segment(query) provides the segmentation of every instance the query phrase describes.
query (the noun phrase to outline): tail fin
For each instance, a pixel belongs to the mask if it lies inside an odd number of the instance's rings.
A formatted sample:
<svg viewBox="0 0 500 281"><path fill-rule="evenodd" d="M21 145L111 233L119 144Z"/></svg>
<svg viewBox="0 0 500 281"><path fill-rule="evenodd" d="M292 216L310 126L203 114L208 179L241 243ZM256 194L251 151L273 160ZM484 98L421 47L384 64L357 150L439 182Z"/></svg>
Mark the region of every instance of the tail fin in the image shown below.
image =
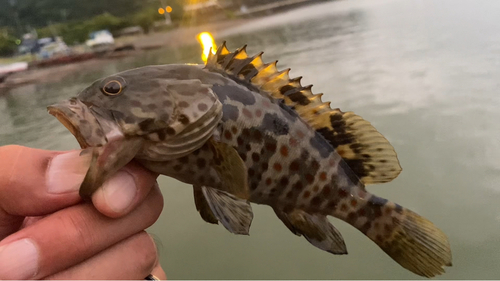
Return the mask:
<svg viewBox="0 0 500 281"><path fill-rule="evenodd" d="M358 215L354 220L352 215L342 216L337 211L335 216L345 220L357 228L370 238L392 258L402 266L416 274L426 277L432 277L446 272L443 267L452 265L452 259L450 247L447 236L431 222L417 214L396 204L372 195L368 200L358 201L366 203L360 205L356 212Z"/></svg>

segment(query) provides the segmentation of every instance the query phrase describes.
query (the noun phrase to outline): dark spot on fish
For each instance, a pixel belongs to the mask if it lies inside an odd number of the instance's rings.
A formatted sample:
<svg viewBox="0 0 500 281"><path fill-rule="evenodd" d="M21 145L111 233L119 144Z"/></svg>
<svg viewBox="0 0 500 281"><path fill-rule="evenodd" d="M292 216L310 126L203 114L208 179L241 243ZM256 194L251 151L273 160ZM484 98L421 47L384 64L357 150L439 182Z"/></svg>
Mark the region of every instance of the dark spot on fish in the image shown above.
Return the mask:
<svg viewBox="0 0 500 281"><path fill-rule="evenodd" d="M351 223L353 223L357 220L357 216L356 212L350 212L347 217L347 221Z"/></svg>
<svg viewBox="0 0 500 281"><path fill-rule="evenodd" d="M199 110L203 112L207 111L208 110L208 106L204 103L199 103L197 107L198 109Z"/></svg>
<svg viewBox="0 0 500 281"><path fill-rule="evenodd" d="M230 85L225 85L221 86L221 85L216 84L212 86L212 90L219 98L219 100L223 101L228 98L234 101L238 101L244 105L251 105L255 104L256 100L253 92L249 90L242 87Z"/></svg>
<svg viewBox="0 0 500 281"><path fill-rule="evenodd" d="M338 190L338 194L340 198L344 198L347 197L348 193L347 191L341 188Z"/></svg>
<svg viewBox="0 0 500 281"><path fill-rule="evenodd" d="M269 163L266 162L262 163L262 167L261 165L263 172L267 170L268 168L268 164Z"/></svg>
<svg viewBox="0 0 500 281"><path fill-rule="evenodd" d="M273 153L275 152L277 147L276 148L276 143L266 143L265 147L266 147L267 150Z"/></svg>
<svg viewBox="0 0 500 281"><path fill-rule="evenodd" d="M223 115L222 119L225 121L230 120L236 121L237 120L239 115L239 111L237 107L229 104L224 104L223 107L222 112L223 110Z"/></svg>
<svg viewBox="0 0 500 281"><path fill-rule="evenodd" d="M311 194L311 192L309 191L305 191L302 197L305 199L309 198Z"/></svg>
<svg viewBox="0 0 500 281"><path fill-rule="evenodd" d="M322 195L326 197L328 197L330 194L332 190L330 186L329 185L325 185L322 190Z"/></svg>
<svg viewBox="0 0 500 281"><path fill-rule="evenodd" d="M182 114L178 116L178 118L181 123L181 124L186 125L190 123L189 119L186 115Z"/></svg>
<svg viewBox="0 0 500 281"><path fill-rule="evenodd" d="M383 151L383 148L377 148L378 153L379 152Z"/></svg>
<svg viewBox="0 0 500 281"><path fill-rule="evenodd" d="M366 215L366 212L364 208L360 209L359 208L358 215L358 216L362 216L362 217Z"/></svg>
<svg viewBox="0 0 500 281"><path fill-rule="evenodd" d="M231 140L232 139L232 135L230 131L225 131L224 133L224 137L228 140Z"/></svg>
<svg viewBox="0 0 500 281"><path fill-rule="evenodd" d="M287 187L289 182L288 178L285 176L283 177L282 177L279 184L283 187Z"/></svg>
<svg viewBox="0 0 500 281"><path fill-rule="evenodd" d="M367 154L362 154L362 157L367 158L371 158L371 155Z"/></svg>
<svg viewBox="0 0 500 281"><path fill-rule="evenodd" d="M198 158L197 161L197 166L200 170L201 169L205 168L206 164L206 160L202 158Z"/></svg>
<svg viewBox="0 0 500 281"><path fill-rule="evenodd" d="M271 197L275 197L277 195L276 192L277 194L277 189L275 188L271 188L269 192L269 196Z"/></svg>
<svg viewBox="0 0 500 281"><path fill-rule="evenodd" d="M243 67L239 73L239 74L244 76L247 81L248 79L248 81L255 76L258 72L258 70L251 64L249 64L244 67Z"/></svg>
<svg viewBox="0 0 500 281"><path fill-rule="evenodd" d="M289 127L285 120L281 118L275 113L272 114L268 113L266 114L265 114L261 124L260 129L263 131L268 131L272 132L277 135L285 135L289 133Z"/></svg>
<svg viewBox="0 0 500 281"><path fill-rule="evenodd" d="M253 116L251 112L246 108L243 108L242 111L243 115L248 118L253 118Z"/></svg>
<svg viewBox="0 0 500 281"><path fill-rule="evenodd" d="M267 183L265 184L269 186L270 184L271 186L272 180L271 178L267 178L265 183Z"/></svg>
<svg viewBox="0 0 500 281"><path fill-rule="evenodd" d="M323 201L323 198L319 196L314 197L311 201L311 205L318 207L320 206L322 201Z"/></svg>
<svg viewBox="0 0 500 281"><path fill-rule="evenodd" d="M139 123L139 128L143 131L147 131L151 130L154 126L154 120L150 118L144 120Z"/></svg>
<svg viewBox="0 0 500 281"><path fill-rule="evenodd" d="M291 90L296 89L296 88L288 84L280 88L280 90L279 90L282 95L286 95L287 92Z"/></svg>
<svg viewBox="0 0 500 281"><path fill-rule="evenodd" d="M172 106L172 102L169 100L164 100L162 104L163 106L167 107L171 107Z"/></svg>
<svg viewBox="0 0 500 281"><path fill-rule="evenodd" d="M337 201L330 201L327 206L327 208L332 210L336 208L337 204Z"/></svg>
<svg viewBox="0 0 500 281"><path fill-rule="evenodd" d="M246 161L246 154L244 153L239 153L240 158L244 161Z"/></svg>
<svg viewBox="0 0 500 281"><path fill-rule="evenodd" d="M236 127L237 126L232 126L231 131L234 135L235 134L239 131L238 130Z"/></svg>
<svg viewBox="0 0 500 281"><path fill-rule="evenodd" d="M350 203L352 207L356 207L358 202L356 201L358 200L352 199L350 202Z"/></svg>
<svg viewBox="0 0 500 281"><path fill-rule="evenodd" d="M305 180L306 179L309 184L310 182L310 184L314 182L314 176L311 174L306 174L305 176Z"/></svg>
<svg viewBox="0 0 500 281"><path fill-rule="evenodd" d="M291 162L290 167L290 171L299 171L300 167L300 162L297 160L295 160Z"/></svg>
<svg viewBox="0 0 500 281"><path fill-rule="evenodd" d="M255 174L255 170L251 168L249 168L248 171L248 176L253 177Z"/></svg>
<svg viewBox="0 0 500 281"><path fill-rule="evenodd" d="M172 136L176 134L175 128L174 130L172 127L167 127L169 128L166 128L165 132L167 133L165 134Z"/></svg>
<svg viewBox="0 0 500 281"><path fill-rule="evenodd" d="M100 137L104 137L104 134L101 128L96 128L95 132L96 136Z"/></svg>
<svg viewBox="0 0 500 281"><path fill-rule="evenodd" d="M247 151L251 151L251 145L249 144L248 143L245 147Z"/></svg>
<svg viewBox="0 0 500 281"><path fill-rule="evenodd" d="M254 139L258 142L260 143L262 140L262 134L259 130L255 130L254 133Z"/></svg>
<svg viewBox="0 0 500 281"><path fill-rule="evenodd" d="M287 94L287 95L292 101L304 106L310 104L310 100L301 92L300 92L298 88L296 92L293 92Z"/></svg>
<svg viewBox="0 0 500 281"><path fill-rule="evenodd" d="M325 181L327 179L327 175L326 172L321 172L319 178L321 179L319 180Z"/></svg>
<svg viewBox="0 0 500 281"><path fill-rule="evenodd" d="M166 136L166 134L165 130L159 130L155 133L157 133L160 140L165 140Z"/></svg>
<svg viewBox="0 0 500 281"><path fill-rule="evenodd" d="M237 140L238 145L241 146L242 146L244 142L242 138L240 137L238 137Z"/></svg>
<svg viewBox="0 0 500 281"><path fill-rule="evenodd" d="M343 203L340 208L340 209L342 212L346 212L348 210L348 206L344 203Z"/></svg>
<svg viewBox="0 0 500 281"><path fill-rule="evenodd" d="M280 163L275 163L273 166L274 170L278 172L280 172L282 169L282 167Z"/></svg>
<svg viewBox="0 0 500 281"><path fill-rule="evenodd" d="M286 194L286 198L291 199L292 199L294 195L293 191L290 191Z"/></svg>
<svg viewBox="0 0 500 281"><path fill-rule="evenodd" d="M299 181L295 183L292 187L294 190L301 191L303 189L303 185L301 181Z"/></svg>
<svg viewBox="0 0 500 281"><path fill-rule="evenodd" d="M261 159L260 158L259 154L255 153L252 154L252 160L255 162L257 162Z"/></svg>
<svg viewBox="0 0 500 281"><path fill-rule="evenodd" d="M287 157L288 155L288 147L284 145L282 145L280 149L280 152L282 156Z"/></svg>
<svg viewBox="0 0 500 281"><path fill-rule="evenodd" d="M137 107L141 107L142 105L143 104L139 101L135 100L131 100L130 102L131 106Z"/></svg>
<svg viewBox="0 0 500 281"><path fill-rule="evenodd" d="M387 163L388 161L384 159L379 160L380 163Z"/></svg>
<svg viewBox="0 0 500 281"><path fill-rule="evenodd" d="M385 232L387 233L391 233L393 229L393 227L391 225L387 224L385 224L384 227Z"/></svg>
<svg viewBox="0 0 500 281"><path fill-rule="evenodd" d="M180 164L173 166L174 171L179 172L182 170L182 165L178 165Z"/></svg>
<svg viewBox="0 0 500 281"><path fill-rule="evenodd" d="M247 128L246 128L242 130L242 134L243 136L248 137L250 136L250 130Z"/></svg>
<svg viewBox="0 0 500 281"><path fill-rule="evenodd" d="M189 157L187 156L186 156L179 158L178 161L183 164L188 164L189 162Z"/></svg>
<svg viewBox="0 0 500 281"><path fill-rule="evenodd" d="M147 109L154 110L158 107L157 106L156 104L149 104L147 107L149 108Z"/></svg>

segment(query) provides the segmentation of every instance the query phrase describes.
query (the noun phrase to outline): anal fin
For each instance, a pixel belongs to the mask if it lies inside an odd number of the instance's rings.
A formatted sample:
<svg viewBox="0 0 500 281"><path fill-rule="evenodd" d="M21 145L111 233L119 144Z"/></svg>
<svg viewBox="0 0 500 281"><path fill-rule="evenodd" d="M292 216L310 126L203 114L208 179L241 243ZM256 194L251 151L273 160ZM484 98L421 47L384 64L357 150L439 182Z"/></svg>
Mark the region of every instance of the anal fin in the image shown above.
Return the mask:
<svg viewBox="0 0 500 281"><path fill-rule="evenodd" d="M345 243L340 233L328 220L326 216L317 214L310 214L302 210L296 209L288 213L282 211L278 209L274 208L275 213L291 232L299 236L303 235L311 244L320 249L336 255L348 254Z"/></svg>
<svg viewBox="0 0 500 281"><path fill-rule="evenodd" d="M253 214L250 203L247 200L241 199L233 195L223 191L208 187L202 186L199 190L201 191L203 198L197 198L200 200L197 204L197 209L200 205L200 214L204 220L210 223L216 223L217 220L220 221L225 228L232 233L239 234L248 235L251 224L253 218ZM195 186L195 203L197 199L196 190ZM205 206L208 206L211 212L208 212Z"/></svg>

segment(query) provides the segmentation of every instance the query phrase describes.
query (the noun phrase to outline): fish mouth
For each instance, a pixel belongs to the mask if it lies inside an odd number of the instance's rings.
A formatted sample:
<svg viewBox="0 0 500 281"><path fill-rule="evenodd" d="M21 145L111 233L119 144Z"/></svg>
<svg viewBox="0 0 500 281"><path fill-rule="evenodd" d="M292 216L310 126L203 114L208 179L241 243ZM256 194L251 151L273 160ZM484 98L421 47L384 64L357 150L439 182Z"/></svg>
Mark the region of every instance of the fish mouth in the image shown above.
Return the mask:
<svg viewBox="0 0 500 281"><path fill-rule="evenodd" d="M57 118L59 122L63 124L76 138L81 148L84 148L104 145L107 141L103 134L100 136L95 134L95 130L102 130L102 129L95 117L90 111L88 106L75 98L61 102L47 107L48 113Z"/></svg>

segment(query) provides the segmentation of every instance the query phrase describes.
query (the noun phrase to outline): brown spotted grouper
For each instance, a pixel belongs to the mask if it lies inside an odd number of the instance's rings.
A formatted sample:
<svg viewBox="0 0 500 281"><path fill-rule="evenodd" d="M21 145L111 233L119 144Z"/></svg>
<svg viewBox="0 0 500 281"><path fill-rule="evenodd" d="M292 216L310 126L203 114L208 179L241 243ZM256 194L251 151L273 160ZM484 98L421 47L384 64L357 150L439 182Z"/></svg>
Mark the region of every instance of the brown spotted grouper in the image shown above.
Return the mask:
<svg viewBox="0 0 500 281"><path fill-rule="evenodd" d="M296 235L303 236L314 246L334 254L347 254L345 244L339 232L326 217L333 216L349 223L371 239L400 265L419 275L430 277L443 273L443 266L451 266L451 253L447 237L428 220L401 206L367 192L364 185L388 182L397 177L401 170L395 151L386 139L368 122L353 113L330 108L330 103L321 102L321 94L313 94L310 86L302 87L300 78L290 79L288 75L289 70L277 71L276 62L264 64L260 54L252 57L247 55L244 47L232 53L223 45L208 61L204 67L196 65L171 65L151 66L125 71L97 81L80 93L77 97L49 107L49 112L58 118L75 136L82 147L92 153L93 160L80 190L81 197L88 198L110 176L133 159L152 171L175 178L193 186L196 207L205 221L216 224L220 222L230 231L237 234L248 234L253 215L250 202L269 205L288 228Z"/></svg>

